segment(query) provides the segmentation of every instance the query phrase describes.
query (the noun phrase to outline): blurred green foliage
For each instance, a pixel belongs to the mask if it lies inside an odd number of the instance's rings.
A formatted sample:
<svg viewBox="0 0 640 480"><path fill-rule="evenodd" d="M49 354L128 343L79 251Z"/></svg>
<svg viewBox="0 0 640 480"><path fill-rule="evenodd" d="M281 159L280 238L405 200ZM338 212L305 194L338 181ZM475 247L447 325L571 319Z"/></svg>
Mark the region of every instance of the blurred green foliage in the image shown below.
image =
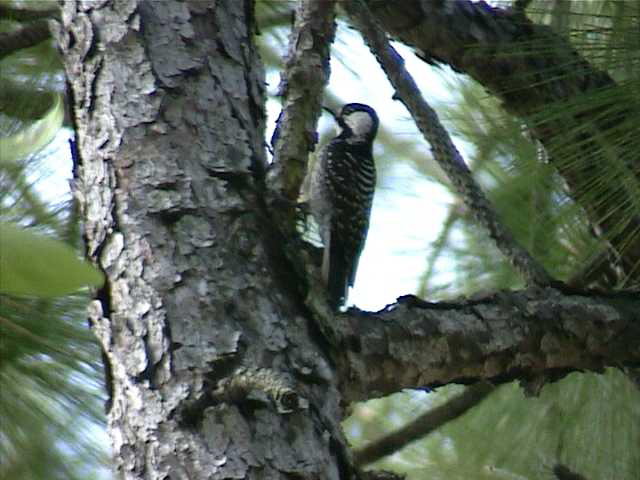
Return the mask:
<svg viewBox="0 0 640 480"><path fill-rule="evenodd" d="M85 286L100 287L103 282L103 275L86 261L78 259L73 249L64 243L51 238L36 235L29 231L9 223L0 223L0 294L35 296L42 298L70 294Z"/></svg>

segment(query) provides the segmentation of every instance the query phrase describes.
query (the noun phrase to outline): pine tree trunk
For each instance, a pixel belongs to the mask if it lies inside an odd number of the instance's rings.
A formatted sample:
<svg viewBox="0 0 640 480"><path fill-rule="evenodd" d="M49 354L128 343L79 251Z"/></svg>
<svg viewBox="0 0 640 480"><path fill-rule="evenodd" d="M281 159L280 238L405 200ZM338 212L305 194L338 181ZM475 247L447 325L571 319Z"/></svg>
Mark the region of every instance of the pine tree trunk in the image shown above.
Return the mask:
<svg viewBox="0 0 640 480"><path fill-rule="evenodd" d="M277 239L264 208L260 177L264 169L264 74L253 40L252 2L236 0L197 2L127 0L119 2L64 2L62 26L58 34L69 84L78 143L74 190L83 212L88 255L104 270L107 279L90 308L90 322L103 347L109 392L108 421L116 471L125 479L270 478L339 479L349 476L339 424L341 413L335 372L314 333L287 263L278 256Z"/></svg>

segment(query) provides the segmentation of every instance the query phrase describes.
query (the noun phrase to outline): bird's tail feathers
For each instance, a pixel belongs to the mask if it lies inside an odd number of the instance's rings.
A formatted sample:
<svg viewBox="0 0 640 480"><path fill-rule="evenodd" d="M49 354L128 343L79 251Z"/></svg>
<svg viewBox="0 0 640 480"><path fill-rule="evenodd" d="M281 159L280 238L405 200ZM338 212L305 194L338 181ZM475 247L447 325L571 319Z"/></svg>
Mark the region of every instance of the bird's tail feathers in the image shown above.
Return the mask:
<svg viewBox="0 0 640 480"><path fill-rule="evenodd" d="M323 260L322 274L327 288L329 302L332 308L337 309L345 303L347 299L348 287L352 276L349 267L345 261L344 253L339 246L329 244L330 248L325 248Z"/></svg>

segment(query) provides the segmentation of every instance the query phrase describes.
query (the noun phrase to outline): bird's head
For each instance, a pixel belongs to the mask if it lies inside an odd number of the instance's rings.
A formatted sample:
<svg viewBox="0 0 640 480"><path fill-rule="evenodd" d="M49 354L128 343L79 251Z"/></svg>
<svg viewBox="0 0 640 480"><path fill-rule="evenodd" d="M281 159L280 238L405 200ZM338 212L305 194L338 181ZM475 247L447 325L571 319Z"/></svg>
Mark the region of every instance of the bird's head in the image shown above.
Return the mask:
<svg viewBox="0 0 640 480"><path fill-rule="evenodd" d="M359 103L350 103L343 106L338 115L333 114L330 110L326 109L333 115L339 127L338 135L344 138L351 143L363 143L372 142L376 135L379 124L379 119L374 109L367 105Z"/></svg>

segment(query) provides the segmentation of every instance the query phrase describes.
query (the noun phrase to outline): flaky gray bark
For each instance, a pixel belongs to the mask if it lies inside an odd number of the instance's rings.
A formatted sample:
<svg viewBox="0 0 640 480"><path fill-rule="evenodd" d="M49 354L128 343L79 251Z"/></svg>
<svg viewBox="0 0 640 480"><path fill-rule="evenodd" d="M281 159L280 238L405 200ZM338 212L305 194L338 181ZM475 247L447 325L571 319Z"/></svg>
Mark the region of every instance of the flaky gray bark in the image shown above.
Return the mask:
<svg viewBox="0 0 640 480"><path fill-rule="evenodd" d="M308 154L313 151L317 142L316 125L321 112L322 97L323 91L330 77L329 53L335 32L335 0L330 0L311 2L300 2L296 11L296 19L289 43L289 50L286 61L286 67L282 75L279 87L279 94L283 99L283 107L273 139L274 147L274 164L269 176L270 180L270 187L278 196L294 205L297 199L306 170Z"/></svg>
<svg viewBox="0 0 640 480"><path fill-rule="evenodd" d="M566 293L550 288L533 289L516 292L499 292L475 299L464 299L454 302L429 303L410 296L399 299L398 303L379 313L354 312L344 321L341 356L339 362L343 383L341 389L347 401L357 401L417 386L433 387L450 383L472 383L479 380L489 380L496 384L517 379L534 382L534 388L549 380L555 380L574 370L602 371L605 366L640 365L640 299L638 294Z"/></svg>
<svg viewBox="0 0 640 480"><path fill-rule="evenodd" d="M273 229L263 205L260 175L264 168L264 74L253 43L252 2L235 0L213 2L147 1L129 0L120 2L64 2L62 26L58 35L72 92L81 162L77 166L74 192L83 209L88 253L106 273L108 281L91 308L91 323L105 351L111 394L109 428L117 471L126 479L304 478L333 479L350 477L339 427L340 415L337 380L318 339L313 337Z"/></svg>

